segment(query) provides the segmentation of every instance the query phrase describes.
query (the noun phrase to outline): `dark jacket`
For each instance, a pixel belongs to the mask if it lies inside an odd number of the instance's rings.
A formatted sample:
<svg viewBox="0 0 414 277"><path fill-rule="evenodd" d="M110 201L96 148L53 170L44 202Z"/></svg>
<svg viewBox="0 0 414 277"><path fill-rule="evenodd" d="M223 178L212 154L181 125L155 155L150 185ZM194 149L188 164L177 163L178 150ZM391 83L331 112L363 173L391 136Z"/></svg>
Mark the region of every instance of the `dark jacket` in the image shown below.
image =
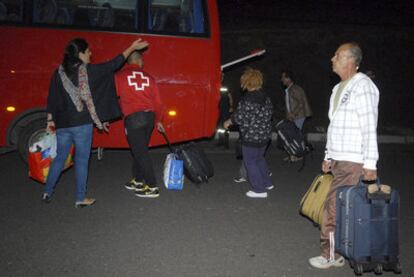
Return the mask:
<svg viewBox="0 0 414 277"><path fill-rule="evenodd" d="M88 64L87 69L89 85L96 111L101 122L113 120L121 117L121 111L118 103L114 81L114 72L122 66L125 60L122 55L119 55L106 63L96 64ZM65 128L78 126L93 123L93 122L85 104L82 112L78 112L69 95L64 88L57 69L54 71L50 84L47 107L47 112L52 114L52 119L54 120L56 128ZM78 78L76 75L74 83L77 87L78 84Z"/></svg>
<svg viewBox="0 0 414 277"><path fill-rule="evenodd" d="M241 141L242 145L254 147L261 147L266 145L271 138L272 127L271 122L273 111L273 106L270 98L265 95L263 91L256 91L252 92L247 92L238 104L236 111L232 115L231 119L233 123L239 125L241 136Z"/></svg>

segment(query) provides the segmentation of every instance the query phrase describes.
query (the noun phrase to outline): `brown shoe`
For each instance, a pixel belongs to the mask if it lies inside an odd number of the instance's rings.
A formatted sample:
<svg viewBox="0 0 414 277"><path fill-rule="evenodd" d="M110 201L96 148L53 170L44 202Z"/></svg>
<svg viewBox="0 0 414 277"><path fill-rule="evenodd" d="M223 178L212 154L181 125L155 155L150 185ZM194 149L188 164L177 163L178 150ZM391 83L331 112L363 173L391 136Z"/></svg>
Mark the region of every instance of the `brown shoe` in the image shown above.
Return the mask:
<svg viewBox="0 0 414 277"><path fill-rule="evenodd" d="M77 208L81 208L93 205L96 201L96 199L90 198L85 198L84 200L80 201L76 201L75 203L75 207Z"/></svg>

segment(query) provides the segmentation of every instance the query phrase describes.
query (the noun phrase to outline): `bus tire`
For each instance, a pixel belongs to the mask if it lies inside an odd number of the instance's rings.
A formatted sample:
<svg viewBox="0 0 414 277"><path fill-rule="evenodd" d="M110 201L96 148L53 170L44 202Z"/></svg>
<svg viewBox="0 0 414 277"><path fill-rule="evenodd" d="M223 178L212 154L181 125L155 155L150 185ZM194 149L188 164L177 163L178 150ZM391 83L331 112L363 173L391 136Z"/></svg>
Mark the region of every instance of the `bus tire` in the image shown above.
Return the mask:
<svg viewBox="0 0 414 277"><path fill-rule="evenodd" d="M29 147L43 136L46 134L46 120L44 119L38 119L33 121L32 121L23 127L23 128L19 135L18 140L18 149L20 156L21 157L23 161L27 163L28 157Z"/></svg>

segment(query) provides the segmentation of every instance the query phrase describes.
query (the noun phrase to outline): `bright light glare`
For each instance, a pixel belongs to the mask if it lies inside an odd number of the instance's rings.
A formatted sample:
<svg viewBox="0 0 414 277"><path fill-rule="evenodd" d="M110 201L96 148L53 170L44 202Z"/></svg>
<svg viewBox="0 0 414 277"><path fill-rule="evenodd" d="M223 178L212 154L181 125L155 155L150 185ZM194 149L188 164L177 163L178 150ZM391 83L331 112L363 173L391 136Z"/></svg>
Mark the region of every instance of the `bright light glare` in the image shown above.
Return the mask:
<svg viewBox="0 0 414 277"><path fill-rule="evenodd" d="M7 106L9 107L6 107L6 110L9 112L14 112L16 110L15 107L11 106Z"/></svg>
<svg viewBox="0 0 414 277"><path fill-rule="evenodd" d="M170 110L168 113L169 116L176 116L176 111L174 110Z"/></svg>

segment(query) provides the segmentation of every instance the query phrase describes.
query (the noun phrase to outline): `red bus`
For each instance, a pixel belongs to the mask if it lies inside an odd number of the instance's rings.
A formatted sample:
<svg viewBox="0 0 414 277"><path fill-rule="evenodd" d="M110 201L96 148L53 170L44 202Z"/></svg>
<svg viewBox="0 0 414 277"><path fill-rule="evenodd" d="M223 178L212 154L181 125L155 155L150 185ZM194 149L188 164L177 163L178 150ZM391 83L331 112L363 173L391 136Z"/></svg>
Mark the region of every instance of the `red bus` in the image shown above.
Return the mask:
<svg viewBox="0 0 414 277"><path fill-rule="evenodd" d="M145 55L145 70L151 74L158 83L162 100L165 105L167 113L164 117L164 125L171 141L180 142L213 136L216 128L221 73L220 64L220 45L219 22L216 0L0 0L0 94L0 147L4 150L18 149L24 158L29 146L44 134L46 119L45 108L51 74L61 61L66 43L76 37L86 38L93 52L92 63L98 63L106 61L118 54L136 38L142 38L151 44ZM128 147L125 137L123 122L119 120L111 124L109 134L94 133L93 147L112 148L124 148ZM151 141L151 146L166 144L158 132L154 132Z"/></svg>

